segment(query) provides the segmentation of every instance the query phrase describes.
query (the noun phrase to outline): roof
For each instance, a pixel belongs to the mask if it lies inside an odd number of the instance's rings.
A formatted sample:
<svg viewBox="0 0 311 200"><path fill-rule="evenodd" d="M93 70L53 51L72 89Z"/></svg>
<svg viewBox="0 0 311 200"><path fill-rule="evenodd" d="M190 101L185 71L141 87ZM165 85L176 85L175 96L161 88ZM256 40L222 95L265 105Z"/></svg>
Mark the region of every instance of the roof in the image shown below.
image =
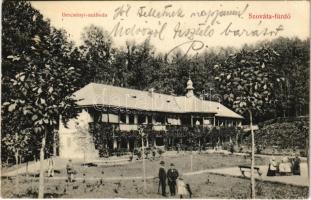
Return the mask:
<svg viewBox="0 0 311 200"><path fill-rule="evenodd" d="M162 94L154 92L144 91L126 88L119 87L103 84L91 83L74 93L74 98L78 100L77 104L81 106L107 106L124 108L156 112L186 113L215 113L217 117L244 118L240 115L239 115L228 108L217 102L209 101L202 100L194 96L190 97L182 96L177 96Z"/></svg>

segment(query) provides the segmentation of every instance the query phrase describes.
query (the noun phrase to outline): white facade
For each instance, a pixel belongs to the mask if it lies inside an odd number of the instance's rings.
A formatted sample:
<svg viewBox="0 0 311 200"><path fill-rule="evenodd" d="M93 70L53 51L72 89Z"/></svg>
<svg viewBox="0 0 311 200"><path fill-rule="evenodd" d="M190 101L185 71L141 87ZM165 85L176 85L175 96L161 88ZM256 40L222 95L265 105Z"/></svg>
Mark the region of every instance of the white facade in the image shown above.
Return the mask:
<svg viewBox="0 0 311 200"><path fill-rule="evenodd" d="M89 131L89 127L88 123L93 121L91 117L87 111L83 110L77 117L76 119L70 119L68 123L66 128L60 120L59 135L59 140L60 144L59 149L59 156L63 158L73 159L78 159L93 160L98 158L98 152L95 147L92 136Z"/></svg>

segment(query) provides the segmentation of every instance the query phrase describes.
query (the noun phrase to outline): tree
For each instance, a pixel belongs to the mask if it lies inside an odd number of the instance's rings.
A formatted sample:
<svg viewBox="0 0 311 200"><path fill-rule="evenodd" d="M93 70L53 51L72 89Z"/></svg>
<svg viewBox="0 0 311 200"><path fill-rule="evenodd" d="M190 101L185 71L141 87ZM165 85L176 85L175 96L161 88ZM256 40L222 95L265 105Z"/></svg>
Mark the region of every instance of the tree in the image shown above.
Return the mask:
<svg viewBox="0 0 311 200"><path fill-rule="evenodd" d="M47 136L53 134L53 130L58 128L59 117L61 114L64 122L76 115L76 101L69 96L78 88L76 86L79 80L79 75L76 71L75 67L70 65L70 56L72 49L72 44L68 42L65 32L51 27L48 21L44 21L42 15L36 10L31 7L30 3L26 2L5 1L3 4L4 11L3 16L3 24L4 30L2 35L4 39L2 48L6 50L2 54L5 71L2 79L4 87L3 90L4 96L2 99L3 118L2 124L3 129L7 131L8 136L14 134L20 135L25 128L31 128L30 132L40 144L40 169L39 192L39 198L43 198L44 188L44 168L43 164L46 140ZM15 122L15 126L11 125Z"/></svg>
<svg viewBox="0 0 311 200"><path fill-rule="evenodd" d="M254 167L255 162L254 157L254 151L255 147L253 125L253 113L262 113L265 108L273 107L274 103L273 92L276 88L275 87L277 81L280 78L276 70L275 65L278 60L279 54L272 49L263 47L259 49L247 51L242 49L240 52L230 55L227 60L220 64L221 72L219 77L215 77L218 81L220 86L225 92L224 99L225 99L232 104L232 108L239 113L249 116L250 126L252 138L252 150L251 173L251 184L252 192L251 197L255 199L255 190Z"/></svg>
<svg viewBox="0 0 311 200"><path fill-rule="evenodd" d="M82 33L82 37L83 43L80 47L82 55L86 65L80 68L86 73L85 76L86 84L90 82L99 82L109 84L113 84L113 75L114 73L111 66L112 62L112 57L114 53L114 49L112 47L112 40L106 30L105 32L102 28L92 25L84 28L84 32Z"/></svg>

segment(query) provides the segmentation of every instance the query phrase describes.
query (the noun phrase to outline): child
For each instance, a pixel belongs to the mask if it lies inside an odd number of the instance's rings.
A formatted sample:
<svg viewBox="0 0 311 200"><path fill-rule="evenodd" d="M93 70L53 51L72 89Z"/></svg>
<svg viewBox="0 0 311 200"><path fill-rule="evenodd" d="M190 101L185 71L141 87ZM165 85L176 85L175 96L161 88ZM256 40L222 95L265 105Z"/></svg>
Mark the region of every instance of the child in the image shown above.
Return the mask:
<svg viewBox="0 0 311 200"><path fill-rule="evenodd" d="M188 191L186 185L183 180L184 179L180 177L177 181L177 193L180 197L181 198L182 198L187 195L189 194L189 195L191 199L191 195ZM187 185L189 186L189 190L190 188L189 184L187 184Z"/></svg>

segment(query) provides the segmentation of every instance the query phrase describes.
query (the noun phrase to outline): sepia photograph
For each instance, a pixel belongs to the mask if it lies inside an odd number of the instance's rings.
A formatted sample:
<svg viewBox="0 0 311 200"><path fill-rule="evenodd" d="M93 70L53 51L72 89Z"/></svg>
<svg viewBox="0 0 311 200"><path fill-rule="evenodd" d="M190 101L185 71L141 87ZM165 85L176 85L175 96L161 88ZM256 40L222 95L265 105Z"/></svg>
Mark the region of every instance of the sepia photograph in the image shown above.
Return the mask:
<svg viewBox="0 0 311 200"><path fill-rule="evenodd" d="M89 1L17 1L3 0L1 7L1 199L17 198L104 199L120 198L129 199L308 199L310 183L309 145L310 43L310 1Z"/></svg>

